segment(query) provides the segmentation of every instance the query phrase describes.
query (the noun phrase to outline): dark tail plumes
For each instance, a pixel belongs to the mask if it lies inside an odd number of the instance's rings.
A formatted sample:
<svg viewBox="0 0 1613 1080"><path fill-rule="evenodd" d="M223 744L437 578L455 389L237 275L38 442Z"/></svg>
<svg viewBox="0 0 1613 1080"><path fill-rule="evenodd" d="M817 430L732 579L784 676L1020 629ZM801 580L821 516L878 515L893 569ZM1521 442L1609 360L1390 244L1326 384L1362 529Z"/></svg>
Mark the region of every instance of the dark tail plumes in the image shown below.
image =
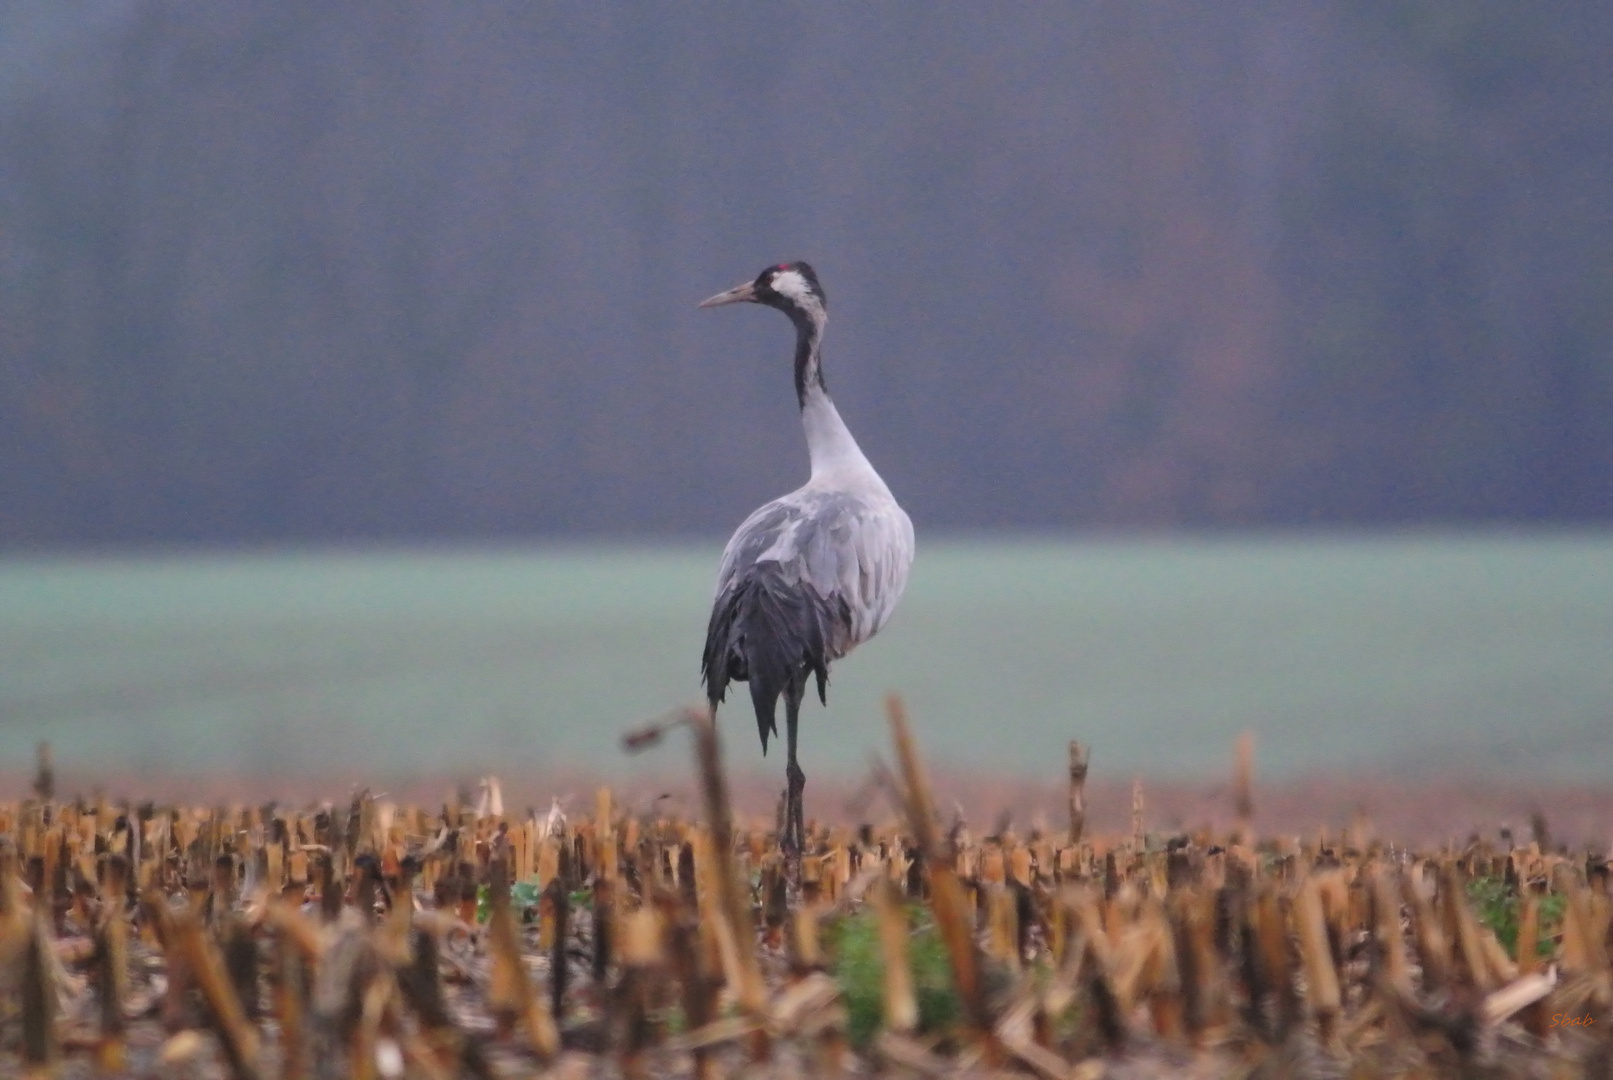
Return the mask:
<svg viewBox="0 0 1613 1080"><path fill-rule="evenodd" d="M808 673L815 674L820 701L825 703L828 671L838 626L849 624L849 611L840 612L808 586L785 579L777 563L756 564L736 586L718 597L711 616L702 662L702 675L712 707L724 700L729 681L749 681L764 755L771 735L777 734L775 711L779 695L789 693L798 700L804 695Z"/></svg>

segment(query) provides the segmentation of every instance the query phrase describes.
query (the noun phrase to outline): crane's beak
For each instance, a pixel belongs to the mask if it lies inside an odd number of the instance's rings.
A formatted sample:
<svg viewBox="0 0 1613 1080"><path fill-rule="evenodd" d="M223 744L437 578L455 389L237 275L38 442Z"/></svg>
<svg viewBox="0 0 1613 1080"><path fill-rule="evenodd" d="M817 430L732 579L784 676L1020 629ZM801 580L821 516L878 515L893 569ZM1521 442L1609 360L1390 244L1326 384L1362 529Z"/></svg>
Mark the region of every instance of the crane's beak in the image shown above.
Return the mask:
<svg viewBox="0 0 1613 1080"><path fill-rule="evenodd" d="M755 300L755 293L754 282L746 282L734 288L711 297L698 305L699 308L708 308Z"/></svg>

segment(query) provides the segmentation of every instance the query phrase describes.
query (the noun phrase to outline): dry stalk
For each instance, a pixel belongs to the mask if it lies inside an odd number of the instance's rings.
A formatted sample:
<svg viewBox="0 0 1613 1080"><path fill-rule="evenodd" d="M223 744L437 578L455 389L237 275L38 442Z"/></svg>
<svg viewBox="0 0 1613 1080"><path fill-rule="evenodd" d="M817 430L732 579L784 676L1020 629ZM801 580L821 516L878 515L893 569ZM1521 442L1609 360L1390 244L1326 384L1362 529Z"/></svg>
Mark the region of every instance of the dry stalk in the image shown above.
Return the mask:
<svg viewBox="0 0 1613 1080"><path fill-rule="evenodd" d="M754 947L755 933L747 892L735 868L733 858L733 831L731 807L714 715L691 710L690 725L695 735L696 753L710 835L706 846L707 878L716 894L710 907L712 929L716 936L728 981L742 1010L758 1024L766 1009L766 994ZM769 1054L765 1034L752 1041L752 1056L759 1061Z"/></svg>
<svg viewBox="0 0 1613 1080"><path fill-rule="evenodd" d="M1293 913L1297 927L1306 982L1307 999L1318 1023L1320 1040L1323 1046L1334 1052L1340 1049L1337 1040L1341 1001L1339 981L1329 944L1322 908L1318 878L1308 875L1300 886L1296 897Z"/></svg>
<svg viewBox="0 0 1613 1080"><path fill-rule="evenodd" d="M883 964L884 1024L887 1029L902 1034L910 1034L917 1026L918 1012L908 955L908 929L905 913L895 888L887 877L873 883L869 896L877 915Z"/></svg>
<svg viewBox="0 0 1613 1080"><path fill-rule="evenodd" d="M1235 747L1235 757L1232 783L1236 824L1233 842L1239 845L1249 845L1252 837L1251 823L1253 812L1252 784L1253 768L1253 732L1245 731L1238 736Z"/></svg>
<svg viewBox="0 0 1613 1080"><path fill-rule="evenodd" d="M887 712L902 776L904 799L909 827L923 856L930 878L932 905L948 953L954 983L964 1007L965 1015L990 1065L999 1063L1000 1054L996 1049L977 966L971 915L967 914L963 894L950 859L940 843L930 786L910 730L903 705L895 694L886 697Z"/></svg>
<svg viewBox="0 0 1613 1080"><path fill-rule="evenodd" d="M245 1009L228 977L223 960L195 910L172 914L160 894L152 892L144 897L145 910L157 925L166 951L177 957L200 991L216 1023L220 1039L233 1074L241 1080L257 1077L258 1033L247 1020Z"/></svg>
<svg viewBox="0 0 1613 1080"><path fill-rule="evenodd" d="M507 864L501 860L492 865L489 886L490 916L488 926L489 945L493 956L492 986L489 992L489 1000L496 1013L503 1012L512 1020L519 1019L526 1031L530 1046L538 1060L546 1064L554 1060L560 1049L559 1033L545 1001L534 989L521 958L519 936L510 907Z"/></svg>
<svg viewBox="0 0 1613 1080"><path fill-rule="evenodd" d="M36 904L31 929L23 946L21 1009L22 1041L22 1059L25 1078L51 1077L57 1075L60 1050L56 1029L58 1002L52 974L52 943L46 913Z"/></svg>
<svg viewBox="0 0 1613 1080"><path fill-rule="evenodd" d="M1084 788L1087 777L1090 757L1089 748L1077 741L1071 739L1068 749L1069 760L1068 771L1068 800L1069 826L1068 841L1071 846L1081 844L1086 826L1086 816Z"/></svg>

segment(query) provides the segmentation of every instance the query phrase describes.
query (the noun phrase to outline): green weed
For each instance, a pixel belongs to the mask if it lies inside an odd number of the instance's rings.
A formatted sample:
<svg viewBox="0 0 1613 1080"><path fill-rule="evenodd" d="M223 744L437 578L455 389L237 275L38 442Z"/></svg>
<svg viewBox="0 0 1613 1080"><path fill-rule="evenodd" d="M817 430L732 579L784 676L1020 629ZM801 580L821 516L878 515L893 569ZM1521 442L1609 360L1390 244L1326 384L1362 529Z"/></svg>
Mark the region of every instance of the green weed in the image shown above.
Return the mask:
<svg viewBox="0 0 1613 1080"><path fill-rule="evenodd" d="M1516 952L1522 902L1519 893L1500 878L1486 876L1473 879L1467 885L1468 898L1482 922L1492 930L1510 955ZM1537 955L1542 958L1548 958L1553 952L1552 938L1560 928L1566 896L1548 893L1539 897L1539 932L1537 942Z"/></svg>
<svg viewBox="0 0 1613 1080"><path fill-rule="evenodd" d="M848 1036L855 1047L865 1048L883 1023L883 987L884 969L877 918L872 910L866 908L829 926L825 938L832 972L841 986L848 1015ZM909 925L917 923L920 927L909 937L909 958L919 1015L920 1033L943 1031L958 1019L962 1011L951 980L950 965L944 943L932 922L919 923L927 914L921 905L908 905Z"/></svg>
<svg viewBox="0 0 1613 1080"><path fill-rule="evenodd" d="M535 877L529 880L516 882L511 888L511 901L512 909L518 920L529 910L539 904L542 891L538 884L538 879ZM476 917L478 923L485 923L489 919L491 911L488 886L482 885L477 888L477 900Z"/></svg>

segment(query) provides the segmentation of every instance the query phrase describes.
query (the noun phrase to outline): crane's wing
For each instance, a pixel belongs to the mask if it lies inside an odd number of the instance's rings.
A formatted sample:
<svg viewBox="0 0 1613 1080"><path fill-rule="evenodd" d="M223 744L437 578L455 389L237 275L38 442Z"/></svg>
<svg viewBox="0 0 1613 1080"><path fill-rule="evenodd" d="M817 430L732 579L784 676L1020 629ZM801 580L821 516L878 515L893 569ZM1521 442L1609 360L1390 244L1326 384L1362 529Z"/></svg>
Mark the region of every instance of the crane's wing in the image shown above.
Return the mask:
<svg viewBox="0 0 1613 1080"><path fill-rule="evenodd" d="M820 699L825 700L828 664L875 634L888 621L905 587L914 549L911 521L888 495L815 490L810 485L759 508L736 531L724 553L701 667L712 706L723 699L730 679L749 680L765 753L768 735L776 730L774 711L779 693L802 694L808 672L816 676Z"/></svg>

